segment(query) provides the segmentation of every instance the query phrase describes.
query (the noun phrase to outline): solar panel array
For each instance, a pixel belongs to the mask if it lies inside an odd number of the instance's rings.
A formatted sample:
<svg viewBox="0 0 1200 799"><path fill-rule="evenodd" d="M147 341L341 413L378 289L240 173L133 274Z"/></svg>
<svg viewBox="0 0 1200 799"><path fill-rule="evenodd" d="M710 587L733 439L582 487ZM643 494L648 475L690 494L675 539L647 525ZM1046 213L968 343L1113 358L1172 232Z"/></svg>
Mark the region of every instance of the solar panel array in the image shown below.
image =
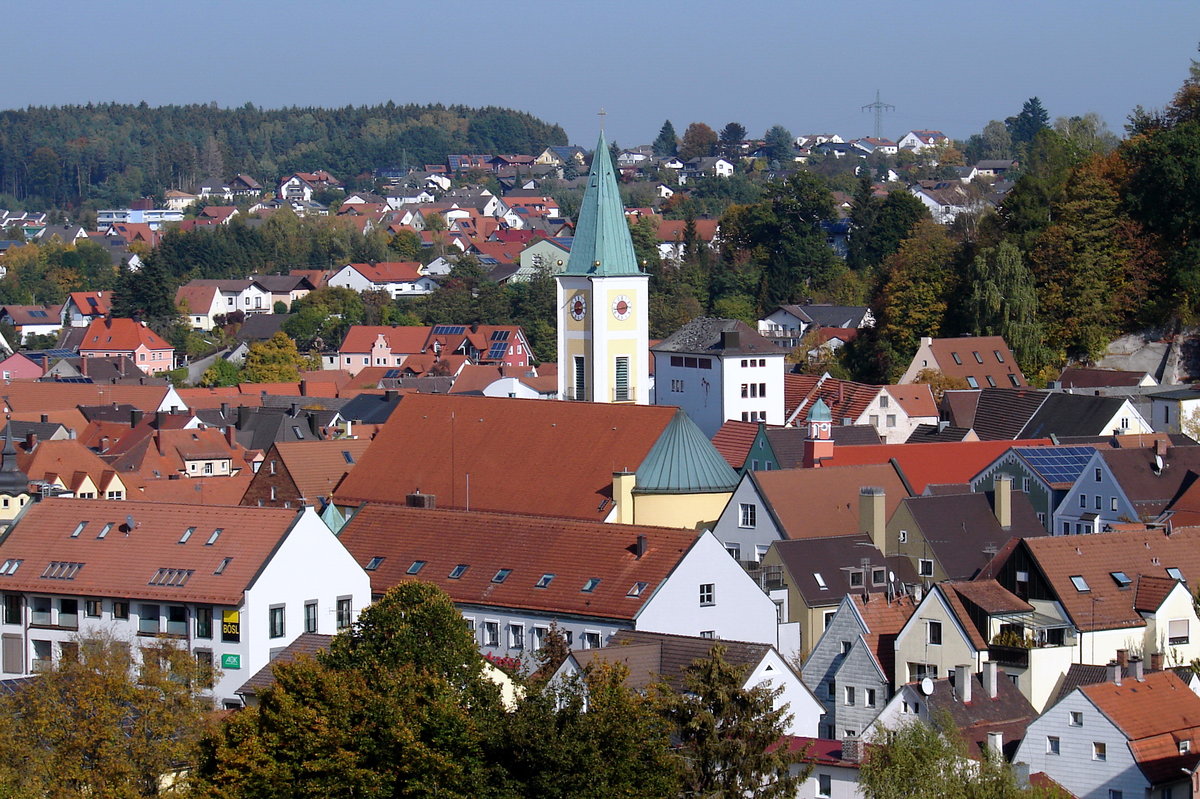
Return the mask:
<svg viewBox="0 0 1200 799"><path fill-rule="evenodd" d="M432 334L435 335L461 335L466 329L464 325L437 325L433 327Z"/></svg>
<svg viewBox="0 0 1200 799"><path fill-rule="evenodd" d="M1079 447L1051 447L1019 448L1014 451L1026 461L1033 470L1050 483L1073 482L1078 478L1096 450L1088 445Z"/></svg>
<svg viewBox="0 0 1200 799"><path fill-rule="evenodd" d="M496 330L491 335L490 340L494 342L501 341L507 341L509 336L510 331L506 330Z"/></svg>
<svg viewBox="0 0 1200 799"><path fill-rule="evenodd" d="M395 379L403 377L402 369L389 369L384 373L383 379Z"/></svg>

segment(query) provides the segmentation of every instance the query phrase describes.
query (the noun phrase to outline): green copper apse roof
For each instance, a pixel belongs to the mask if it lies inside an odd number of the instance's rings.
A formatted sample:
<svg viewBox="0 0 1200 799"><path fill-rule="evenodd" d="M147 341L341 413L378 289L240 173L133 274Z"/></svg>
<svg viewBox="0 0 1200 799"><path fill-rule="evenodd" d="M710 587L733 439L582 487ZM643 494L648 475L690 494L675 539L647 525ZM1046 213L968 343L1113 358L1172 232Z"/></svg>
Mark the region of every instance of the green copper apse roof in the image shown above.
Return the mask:
<svg viewBox="0 0 1200 799"><path fill-rule="evenodd" d="M587 185L579 212L569 262L565 272L569 274L591 274L602 276L640 274L639 269L605 137L601 132L594 154Z"/></svg>
<svg viewBox="0 0 1200 799"><path fill-rule="evenodd" d="M826 422L830 422L832 419L831 411L828 405L819 397L811 408L807 416L807 421Z"/></svg>
<svg viewBox="0 0 1200 799"><path fill-rule="evenodd" d="M678 410L648 454L636 473L635 491L642 493L691 493L729 491L736 487L739 476L684 411Z"/></svg>

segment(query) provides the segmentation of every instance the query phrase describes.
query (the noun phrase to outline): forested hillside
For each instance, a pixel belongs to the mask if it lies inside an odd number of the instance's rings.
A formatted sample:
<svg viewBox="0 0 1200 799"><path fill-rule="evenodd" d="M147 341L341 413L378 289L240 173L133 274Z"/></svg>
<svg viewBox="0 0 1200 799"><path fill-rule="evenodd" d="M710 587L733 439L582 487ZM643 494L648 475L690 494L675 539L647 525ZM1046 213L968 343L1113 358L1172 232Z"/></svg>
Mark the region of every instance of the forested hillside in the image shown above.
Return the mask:
<svg viewBox="0 0 1200 799"><path fill-rule="evenodd" d="M493 107L389 104L371 107L260 109L250 104L231 110L210 105L162 106L108 104L30 108L0 112L0 192L33 209L124 204L135 197L156 194L169 187L186 188L199 179L245 173L266 185L284 173L324 169L345 180L378 167L443 163L447 153L536 153L546 146L567 144L565 131L525 113Z"/></svg>

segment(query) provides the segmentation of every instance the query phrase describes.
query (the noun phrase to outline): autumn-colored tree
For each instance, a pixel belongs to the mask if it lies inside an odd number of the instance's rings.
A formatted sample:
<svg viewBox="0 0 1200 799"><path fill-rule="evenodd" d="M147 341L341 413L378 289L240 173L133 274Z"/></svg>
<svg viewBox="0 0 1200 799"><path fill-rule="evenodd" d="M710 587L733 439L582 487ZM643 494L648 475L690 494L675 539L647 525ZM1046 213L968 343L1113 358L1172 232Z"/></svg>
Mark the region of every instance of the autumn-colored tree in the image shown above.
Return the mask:
<svg viewBox="0 0 1200 799"><path fill-rule="evenodd" d="M936 401L940 403L945 392L949 390L965 390L970 388L965 379L948 375L935 368L926 368L919 371L913 379L913 383L929 385Z"/></svg>
<svg viewBox="0 0 1200 799"><path fill-rule="evenodd" d="M681 144L678 153L678 157L685 161L695 158L712 156L718 143L718 135L710 126L701 122L693 122L688 126L683 135Z"/></svg>
<svg viewBox="0 0 1200 799"><path fill-rule="evenodd" d="M140 663L134 661L129 642L105 636L89 636L63 645L63 656L49 669L0 702L0 794L12 797L132 797L160 795L161 780L172 778L183 764L191 763L213 703L201 694L212 678L187 649L165 639L141 648Z"/></svg>
<svg viewBox="0 0 1200 799"><path fill-rule="evenodd" d="M294 340L285 333L279 331L269 340L252 344L247 353L241 376L244 382L257 383L295 382L300 380L300 371L311 367L306 358L300 355Z"/></svg>
<svg viewBox="0 0 1200 799"><path fill-rule="evenodd" d="M879 334L901 357L912 357L922 336L938 336L942 331L954 282L953 262L956 250L944 227L926 218L915 225L910 236L901 243L898 251L884 260L882 286L877 304L880 310L877 328Z"/></svg>

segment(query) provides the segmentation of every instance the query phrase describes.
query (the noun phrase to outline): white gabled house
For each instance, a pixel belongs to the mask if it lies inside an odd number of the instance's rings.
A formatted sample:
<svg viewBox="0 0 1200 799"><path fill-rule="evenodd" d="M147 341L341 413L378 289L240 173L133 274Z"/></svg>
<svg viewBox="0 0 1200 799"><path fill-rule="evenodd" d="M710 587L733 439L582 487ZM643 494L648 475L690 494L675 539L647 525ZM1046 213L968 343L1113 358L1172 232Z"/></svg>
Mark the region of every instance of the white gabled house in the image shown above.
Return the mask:
<svg viewBox="0 0 1200 799"><path fill-rule="evenodd" d="M365 263L353 263L345 265L328 280L329 286L350 288L356 291L383 290L395 298L403 296L417 296L432 293L437 287L436 280L422 273L421 266L418 262L381 262L373 264Z"/></svg>
<svg viewBox="0 0 1200 799"><path fill-rule="evenodd" d="M303 631L330 634L350 626L370 599L368 576L311 507L300 511L237 507L207 507L199 516L195 505L124 501L47 499L27 505L0 544L0 670L6 679L35 673L74 651L80 636L102 632L128 641L135 647L168 639L221 671L211 691L215 700L231 707L240 704L235 689Z"/></svg>
<svg viewBox="0 0 1200 799"><path fill-rule="evenodd" d="M484 655L519 658L540 648L552 623L557 625L573 648L588 649L606 646L619 630L636 630L779 645L776 605L709 532L631 525L618 527L600 522L473 511L432 510L433 496L414 494L407 499L414 506L367 504L341 529L339 537L371 576L373 593L378 596L397 583L414 579L432 582L447 592L466 618Z"/></svg>

